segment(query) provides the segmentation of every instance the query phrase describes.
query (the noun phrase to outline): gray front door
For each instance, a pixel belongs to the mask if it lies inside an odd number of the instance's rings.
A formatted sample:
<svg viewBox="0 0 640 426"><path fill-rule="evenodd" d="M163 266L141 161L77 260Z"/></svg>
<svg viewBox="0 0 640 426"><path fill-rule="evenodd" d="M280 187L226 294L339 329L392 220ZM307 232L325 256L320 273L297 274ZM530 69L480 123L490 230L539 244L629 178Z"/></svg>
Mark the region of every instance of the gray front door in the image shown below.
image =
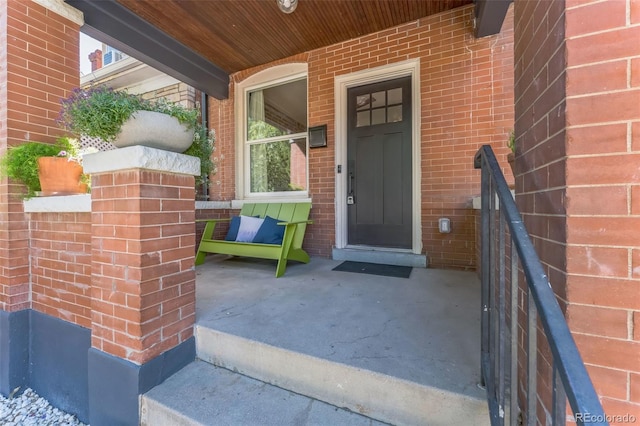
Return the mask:
<svg viewBox="0 0 640 426"><path fill-rule="evenodd" d="M412 152L411 77L396 79L348 89L348 159L347 170L348 244L410 249L412 245Z"/></svg>

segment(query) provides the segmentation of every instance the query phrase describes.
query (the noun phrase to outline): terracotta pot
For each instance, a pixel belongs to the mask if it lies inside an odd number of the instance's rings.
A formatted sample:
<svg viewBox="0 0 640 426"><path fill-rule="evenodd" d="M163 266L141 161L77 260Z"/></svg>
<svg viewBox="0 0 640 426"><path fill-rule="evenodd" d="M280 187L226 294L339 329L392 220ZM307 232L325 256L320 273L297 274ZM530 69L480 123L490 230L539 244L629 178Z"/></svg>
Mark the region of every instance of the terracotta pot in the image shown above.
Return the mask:
<svg viewBox="0 0 640 426"><path fill-rule="evenodd" d="M183 125L174 117L162 113L149 111L137 111L123 124L120 132L113 142L114 145L119 148L136 145L140 145L175 152L182 153L190 147L193 141L194 129L188 129Z"/></svg>
<svg viewBox="0 0 640 426"><path fill-rule="evenodd" d="M70 161L66 158L60 157L42 157L38 159L38 170L41 187L41 192L43 196L81 194L89 192L87 184L80 182L80 178L83 173L83 169L81 165L74 161Z"/></svg>

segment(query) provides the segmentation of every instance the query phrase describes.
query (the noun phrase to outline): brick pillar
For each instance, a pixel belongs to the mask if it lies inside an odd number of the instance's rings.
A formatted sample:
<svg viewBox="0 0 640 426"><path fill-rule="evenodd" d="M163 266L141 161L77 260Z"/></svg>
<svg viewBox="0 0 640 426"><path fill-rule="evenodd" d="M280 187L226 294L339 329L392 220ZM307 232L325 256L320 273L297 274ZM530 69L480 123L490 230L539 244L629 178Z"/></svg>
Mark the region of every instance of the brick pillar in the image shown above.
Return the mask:
<svg viewBox="0 0 640 426"><path fill-rule="evenodd" d="M114 424L138 424L138 397L195 358L193 331L195 316L195 199L194 176L199 174L199 162L197 158L140 146L135 146L91 155L84 160L85 171L92 173L92 347L89 352L89 389L90 423L94 426Z"/></svg>
<svg viewBox="0 0 640 426"><path fill-rule="evenodd" d="M622 424L631 417L640 420L640 239L640 194L637 175L640 153L640 3L636 0L561 2L534 2L515 0L515 93L517 164L516 199L558 299L605 410L614 424ZM547 366L538 369L539 422L550 413L550 373ZM538 354L550 359L544 347Z"/></svg>
<svg viewBox="0 0 640 426"><path fill-rule="evenodd" d="M73 87L79 85L79 29L82 22L82 14L63 4L54 12L32 1L18 1L0 0L0 155L10 146L14 146L29 140L34 141L51 142L62 133L54 121L58 113L60 100ZM22 204L23 188L3 178L0 182L0 393L6 395L16 387L25 385L28 380L28 358L30 291L28 237L28 225L25 219Z"/></svg>
<svg viewBox="0 0 640 426"><path fill-rule="evenodd" d="M567 318L606 413L612 417L611 425L628 423L623 416L636 418L632 423L640 422L640 180L637 175L640 168L640 1L636 0L566 2L566 134L567 286Z"/></svg>

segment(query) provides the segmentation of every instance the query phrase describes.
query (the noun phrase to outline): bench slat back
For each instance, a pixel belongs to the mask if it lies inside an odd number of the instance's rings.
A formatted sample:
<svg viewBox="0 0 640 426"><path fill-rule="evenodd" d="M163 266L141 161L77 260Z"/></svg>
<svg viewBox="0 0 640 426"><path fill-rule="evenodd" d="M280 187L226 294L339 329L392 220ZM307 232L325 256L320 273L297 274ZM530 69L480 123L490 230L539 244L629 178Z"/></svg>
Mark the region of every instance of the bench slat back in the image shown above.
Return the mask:
<svg viewBox="0 0 640 426"><path fill-rule="evenodd" d="M286 222L295 222L308 220L311 206L311 202L300 202L298 203L244 203L240 213L241 215L252 216L258 216L262 218L268 216ZM300 224L298 228L292 244L292 248L301 248L306 229L306 224Z"/></svg>

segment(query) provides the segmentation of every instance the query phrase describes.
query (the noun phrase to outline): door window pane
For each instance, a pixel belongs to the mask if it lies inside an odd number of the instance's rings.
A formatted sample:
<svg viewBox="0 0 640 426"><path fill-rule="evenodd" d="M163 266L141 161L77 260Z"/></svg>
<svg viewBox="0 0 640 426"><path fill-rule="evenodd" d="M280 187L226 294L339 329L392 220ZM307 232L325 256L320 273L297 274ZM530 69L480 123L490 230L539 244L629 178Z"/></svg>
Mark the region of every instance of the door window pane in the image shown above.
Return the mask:
<svg viewBox="0 0 640 426"><path fill-rule="evenodd" d="M365 111L357 112L357 118L356 127L361 127L370 125L370 112L371 111L367 110Z"/></svg>
<svg viewBox="0 0 640 426"><path fill-rule="evenodd" d="M402 103L402 88L398 88L390 90L387 92L388 96L388 100L387 104L389 105L400 104Z"/></svg>
<svg viewBox="0 0 640 426"><path fill-rule="evenodd" d="M384 124L386 121L385 112L385 108L381 108L373 110L372 111L372 117L371 124L373 125L380 124Z"/></svg>
<svg viewBox="0 0 640 426"><path fill-rule="evenodd" d="M357 96L356 100L356 104L357 110L361 110L370 108L370 94L367 94L363 95Z"/></svg>
<svg viewBox="0 0 640 426"><path fill-rule="evenodd" d="M402 121L403 117L402 116L402 105L398 105L389 107L388 108L387 114L388 118L387 117L388 122L398 122Z"/></svg>
<svg viewBox="0 0 640 426"><path fill-rule="evenodd" d="M380 124L398 122L403 121L402 101L403 103L403 89L400 87L385 91L380 91L369 94L365 94L356 96L356 109L357 113L356 120L356 127L361 127Z"/></svg>
<svg viewBox="0 0 640 426"><path fill-rule="evenodd" d="M372 99L371 106L374 108L378 107L382 107L386 105L386 94L385 90L380 92L376 92L371 95Z"/></svg>

